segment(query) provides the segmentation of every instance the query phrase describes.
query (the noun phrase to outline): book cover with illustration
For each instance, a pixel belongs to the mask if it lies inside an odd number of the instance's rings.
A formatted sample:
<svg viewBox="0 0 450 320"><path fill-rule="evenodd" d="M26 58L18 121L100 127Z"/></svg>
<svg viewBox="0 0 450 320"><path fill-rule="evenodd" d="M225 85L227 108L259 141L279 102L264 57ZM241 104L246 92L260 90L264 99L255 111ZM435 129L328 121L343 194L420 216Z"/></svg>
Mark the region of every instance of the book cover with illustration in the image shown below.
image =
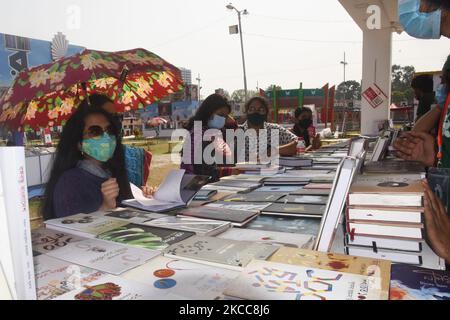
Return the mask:
<svg viewBox="0 0 450 320"><path fill-rule="evenodd" d="M283 216L265 215L260 215L254 220L249 223L246 227L248 229L262 230L289 233L304 234L316 236L318 235L320 224L320 219L312 218L304 218Z"/></svg>
<svg viewBox="0 0 450 320"><path fill-rule="evenodd" d="M45 228L40 228L32 231L32 241L33 251L45 254L46 253L57 249L66 246L67 244L76 242L87 239L82 237L77 236L67 233L57 231Z"/></svg>
<svg viewBox="0 0 450 320"><path fill-rule="evenodd" d="M280 246L295 248L311 249L314 245L315 237L311 235L305 234L295 234L283 232L270 231L236 228L232 228L217 236L218 238L234 240L241 241L249 241Z"/></svg>
<svg viewBox="0 0 450 320"><path fill-rule="evenodd" d="M392 264L391 278L390 299L393 300L450 300L450 272L423 268L404 264Z"/></svg>
<svg viewBox="0 0 450 320"><path fill-rule="evenodd" d="M154 257L160 254L160 251L128 247L111 242L94 239L88 239L78 242L69 244L64 247L48 252L47 255L62 260L101 271L117 275L143 264Z"/></svg>
<svg viewBox="0 0 450 320"><path fill-rule="evenodd" d="M222 232L232 227L231 223L227 222L196 218L176 216L169 216L162 218L152 220L146 223L146 225L177 230L193 232L198 235L209 236L213 236Z"/></svg>
<svg viewBox="0 0 450 320"><path fill-rule="evenodd" d="M66 232L77 235L92 238L102 233L119 227L128 224L129 222L95 215L87 214L76 214L68 217L53 219L45 221L46 228L63 232Z"/></svg>
<svg viewBox="0 0 450 320"><path fill-rule="evenodd" d="M130 224L118 228L110 230L97 236L98 239L115 242L130 246L154 250L162 250L177 242L181 241L196 234L192 232L170 229L144 225Z"/></svg>
<svg viewBox="0 0 450 320"><path fill-rule="evenodd" d="M36 276L37 298L39 300L51 300L65 293L69 292L107 275L105 273L89 268L73 264L43 254L34 258L34 265Z"/></svg>
<svg viewBox="0 0 450 320"><path fill-rule="evenodd" d="M217 202L210 203L206 205L206 207L225 208L225 209L238 210L251 211L255 212L259 212L267 207L271 205L271 203L269 202L243 202L231 201L233 202L227 201L215 201Z"/></svg>
<svg viewBox="0 0 450 320"><path fill-rule="evenodd" d="M84 285L81 288L73 290L56 298L55 300L135 300L156 300L161 298L161 295L151 287L119 277L111 275L106 276Z"/></svg>
<svg viewBox="0 0 450 320"><path fill-rule="evenodd" d="M180 259L199 263L203 263L215 266L237 270L241 270L253 259L266 259L272 255L279 247L269 244L264 244L247 241L240 241L216 238L217 237L209 237L193 236L168 248L164 251L164 255L171 258Z"/></svg>
<svg viewBox="0 0 450 320"><path fill-rule="evenodd" d="M373 283L371 277L362 275L327 270L301 266L284 264L267 261L253 260L237 278L231 282L230 286L224 291L225 295L244 299L257 300L383 300L380 287Z"/></svg>
<svg viewBox="0 0 450 320"><path fill-rule="evenodd" d="M284 247L279 249L276 253L269 258L268 261L321 269L330 270L354 274L369 276L373 276L381 280L380 281L382 290L381 294L383 299L387 299L389 294L389 286L391 262L386 260L359 257L327 252L329 253L309 250Z"/></svg>
<svg viewBox="0 0 450 320"><path fill-rule="evenodd" d="M184 299L205 300L211 300L221 295L223 291L229 283L239 275L238 271L221 268L160 256L153 259L141 266L129 271L122 275L123 278L144 284L153 287L155 291L159 294L161 299L172 299L166 295L168 294L179 296Z"/></svg>
<svg viewBox="0 0 450 320"><path fill-rule="evenodd" d="M229 202L274 202L287 194L288 194L288 192L284 193L278 192L271 192L251 191L253 192L245 193L238 193L227 196L226 197L222 199L222 201Z"/></svg>
<svg viewBox="0 0 450 320"><path fill-rule="evenodd" d="M276 201L278 203L282 203L297 204L295 203L304 204L313 204L326 205L328 201L328 196L324 196L304 195L288 195Z"/></svg>

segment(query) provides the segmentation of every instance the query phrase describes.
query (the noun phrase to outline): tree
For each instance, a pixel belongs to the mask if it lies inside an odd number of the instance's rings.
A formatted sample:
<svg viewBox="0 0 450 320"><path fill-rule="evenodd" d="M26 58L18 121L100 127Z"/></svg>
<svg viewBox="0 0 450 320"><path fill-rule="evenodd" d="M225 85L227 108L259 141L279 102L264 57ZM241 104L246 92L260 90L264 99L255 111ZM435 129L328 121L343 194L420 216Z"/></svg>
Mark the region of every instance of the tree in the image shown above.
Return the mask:
<svg viewBox="0 0 450 320"><path fill-rule="evenodd" d="M358 100L362 99L361 98L361 87L360 83L354 80L349 80L338 85L336 92L336 98L339 99ZM345 92L345 96L344 98L344 94Z"/></svg>
<svg viewBox="0 0 450 320"><path fill-rule="evenodd" d="M405 66L403 67L399 65L392 65L392 81L391 88L392 94L391 99L394 103L398 103L404 101L408 101L406 102L412 103L414 98L413 90L411 88L411 82L415 74L415 70L414 66ZM397 99L401 96L397 93L399 92L403 93L403 100L398 102L393 101ZM395 99L394 98L394 92L396 92Z"/></svg>
<svg viewBox="0 0 450 320"><path fill-rule="evenodd" d="M244 102L245 98L245 90L243 89L234 90L231 96L231 100L235 102ZM258 94L257 93L257 92L253 90L247 90L247 97L250 98Z"/></svg>
<svg viewBox="0 0 450 320"><path fill-rule="evenodd" d="M276 91L277 90L282 90L282 87L281 86L273 85L269 85L271 86L267 87L265 91L272 91L275 86Z"/></svg>

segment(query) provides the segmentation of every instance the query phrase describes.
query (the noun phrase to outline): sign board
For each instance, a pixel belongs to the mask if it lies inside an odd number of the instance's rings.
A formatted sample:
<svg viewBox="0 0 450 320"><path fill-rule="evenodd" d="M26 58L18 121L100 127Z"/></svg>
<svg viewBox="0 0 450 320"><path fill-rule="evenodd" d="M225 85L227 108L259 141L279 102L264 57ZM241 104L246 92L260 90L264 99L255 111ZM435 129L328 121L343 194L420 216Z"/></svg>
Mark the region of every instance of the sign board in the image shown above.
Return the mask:
<svg viewBox="0 0 450 320"><path fill-rule="evenodd" d="M299 89L293 89L291 90L277 90L276 94L278 99L279 98L298 98L299 93ZM319 88L315 89L303 89L304 98L305 97L323 97L324 95L323 89ZM271 99L273 95L273 91L267 91L266 90L265 95L268 99Z"/></svg>
<svg viewBox="0 0 450 320"><path fill-rule="evenodd" d="M231 25L233 26L229 26L229 34L238 34L239 30L238 25Z"/></svg>
<svg viewBox="0 0 450 320"><path fill-rule="evenodd" d="M377 108L379 106L384 102L385 102L388 97L386 95L376 84L373 84L373 85L366 89L362 94L362 95L365 99L373 108Z"/></svg>

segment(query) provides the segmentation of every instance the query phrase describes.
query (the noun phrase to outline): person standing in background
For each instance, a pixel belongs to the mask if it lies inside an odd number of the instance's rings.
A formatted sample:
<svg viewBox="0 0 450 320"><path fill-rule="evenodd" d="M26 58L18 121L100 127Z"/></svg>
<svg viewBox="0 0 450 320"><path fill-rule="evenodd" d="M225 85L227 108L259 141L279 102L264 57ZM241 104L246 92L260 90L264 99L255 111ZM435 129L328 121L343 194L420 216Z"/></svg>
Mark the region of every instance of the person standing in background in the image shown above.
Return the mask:
<svg viewBox="0 0 450 320"><path fill-rule="evenodd" d="M413 78L411 82L411 86L414 91L415 97L418 101L418 106L415 119L416 121L430 110L431 106L435 101L435 95L433 89L433 78L429 75L418 75Z"/></svg>

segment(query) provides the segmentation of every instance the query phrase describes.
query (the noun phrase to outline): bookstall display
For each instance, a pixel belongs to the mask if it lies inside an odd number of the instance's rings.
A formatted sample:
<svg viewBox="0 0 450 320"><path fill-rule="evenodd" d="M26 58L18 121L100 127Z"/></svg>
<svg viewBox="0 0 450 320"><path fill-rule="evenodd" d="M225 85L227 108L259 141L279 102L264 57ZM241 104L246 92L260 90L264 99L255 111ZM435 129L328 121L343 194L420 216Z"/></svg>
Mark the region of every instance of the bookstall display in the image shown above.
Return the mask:
<svg viewBox="0 0 450 320"><path fill-rule="evenodd" d="M423 189L420 183L426 172L420 164L398 160L390 155L390 145L398 132L388 130L370 145L368 140L361 137L326 146L301 157L281 157L277 164L238 163L239 174L221 178L219 182L209 183L207 177L188 175L181 169L171 172L158 190L154 199L148 200L138 196L135 200L123 202L124 208L87 214L81 213L68 217L46 221L45 226L31 232L26 223L16 235L12 230L27 217L27 206L13 208L10 198L20 204L20 180L16 189L4 186L25 161L18 155L24 150L0 148L0 159L2 163L0 191L0 236L9 250L2 250L0 269L0 297L4 299L123 300L150 299L214 299L355 300L450 299L450 289L447 282L438 280L450 277L444 262L427 244L423 218ZM20 165L4 169L3 162L14 154ZM12 214L20 209L24 216ZM25 234L28 238L18 239Z"/></svg>

